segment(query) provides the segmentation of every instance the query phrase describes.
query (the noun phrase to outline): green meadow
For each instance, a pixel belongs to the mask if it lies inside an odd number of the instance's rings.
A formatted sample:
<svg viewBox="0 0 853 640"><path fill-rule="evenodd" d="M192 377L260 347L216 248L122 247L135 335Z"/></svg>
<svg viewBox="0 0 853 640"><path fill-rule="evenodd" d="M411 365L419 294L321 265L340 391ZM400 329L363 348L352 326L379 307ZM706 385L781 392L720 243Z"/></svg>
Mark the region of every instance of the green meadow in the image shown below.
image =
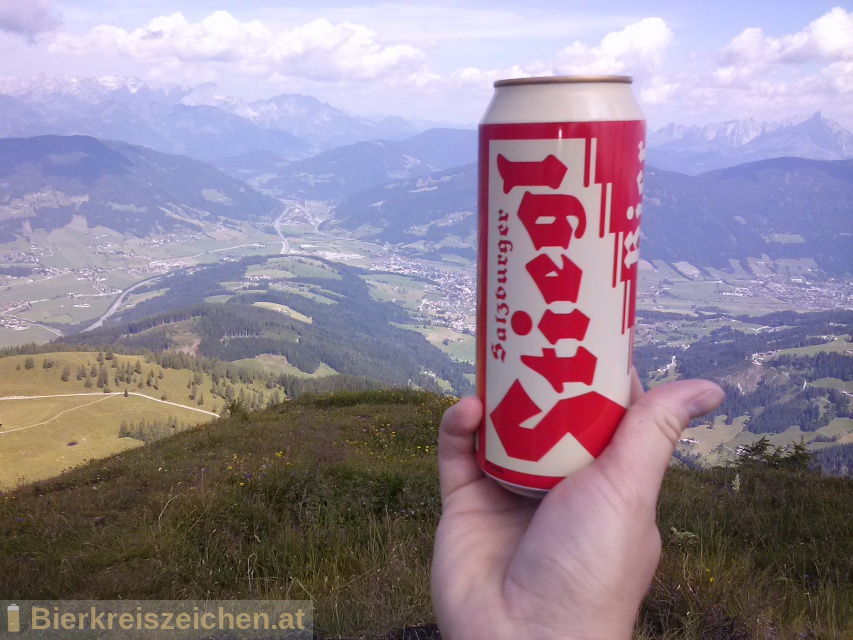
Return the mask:
<svg viewBox="0 0 853 640"><path fill-rule="evenodd" d="M219 395L210 376L202 372L164 367L141 356L115 354L108 358L96 352L57 352L27 356L23 355L0 358L0 489L13 487L20 483L45 479L90 460L100 459L143 444L141 440L130 437L120 437L121 425L173 423L164 435L209 421L225 410L226 400ZM237 381L230 392L232 396L255 399L275 393L259 381L249 384ZM120 372L131 374L123 381L116 379Z"/></svg>
<svg viewBox="0 0 853 640"><path fill-rule="evenodd" d="M437 426L443 412L455 399L411 391L389 391L305 397L260 411L216 420L199 427L0 495L0 577L7 599L312 599L317 639L409 638L404 629L435 629L428 582L433 539L440 512L436 464ZM751 465L704 471L671 468L664 481L658 517L663 539L663 557L638 619L635 637L641 640L850 638L853 633L853 482L848 478L826 478L810 472Z"/></svg>

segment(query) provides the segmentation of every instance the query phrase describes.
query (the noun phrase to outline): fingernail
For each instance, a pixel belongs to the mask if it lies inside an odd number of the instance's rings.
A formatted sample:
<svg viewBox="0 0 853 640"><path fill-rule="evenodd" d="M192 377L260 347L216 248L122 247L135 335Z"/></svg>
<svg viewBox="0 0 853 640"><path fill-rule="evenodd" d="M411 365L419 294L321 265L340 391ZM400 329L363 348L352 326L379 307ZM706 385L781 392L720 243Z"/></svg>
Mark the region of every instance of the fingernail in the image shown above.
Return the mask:
<svg viewBox="0 0 853 640"><path fill-rule="evenodd" d="M692 398L688 403L688 409L691 419L700 417L716 409L725 400L725 394L719 386L715 385L713 387L705 390Z"/></svg>

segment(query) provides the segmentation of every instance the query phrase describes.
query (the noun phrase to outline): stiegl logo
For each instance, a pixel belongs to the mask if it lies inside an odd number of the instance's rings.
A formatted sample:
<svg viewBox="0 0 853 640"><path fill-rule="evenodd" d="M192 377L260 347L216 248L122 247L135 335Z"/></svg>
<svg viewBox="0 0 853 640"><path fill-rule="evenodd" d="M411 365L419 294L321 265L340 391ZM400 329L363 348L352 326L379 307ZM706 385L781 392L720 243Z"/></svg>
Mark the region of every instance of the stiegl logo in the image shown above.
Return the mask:
<svg viewBox="0 0 853 640"><path fill-rule="evenodd" d="M561 186L568 172L567 166L552 154L539 161L513 161L499 153L496 162L504 194L509 195L517 188L523 192L514 216L502 209L498 210L498 263L500 267L509 262L507 254L514 249L512 242L504 238L514 217L520 221L533 252L525 258L524 269L547 307L562 303L572 306L572 312L562 313L546 308L536 326L549 345L539 349L539 355L520 354L521 364L547 381L555 393L563 394L572 382L592 387L599 359L583 345L591 319L577 307L585 270L572 259L573 239L584 238L587 227L587 214L581 201L575 195L552 192ZM517 378L490 417L506 451L511 457L531 461L538 460L566 435L566 424L578 423L577 414L585 415L587 425L597 427L602 415L609 422L618 422L625 408L595 391L561 398L536 426L536 438L527 437L522 423L541 413L542 409L530 397ZM499 268L495 296L498 300L495 333L500 342L507 339L506 321L511 309L506 303L507 268ZM592 455L597 456L606 444L610 433L600 428L577 430L573 435ZM535 325L527 310L515 310L510 317L511 329L519 336L527 336ZM558 356L556 345L565 339L578 343L573 356ZM504 363L506 353L499 343L492 345L492 356ZM533 193L536 187L545 189L545 193ZM557 252L557 262L548 252Z"/></svg>
<svg viewBox="0 0 853 640"><path fill-rule="evenodd" d="M482 438L484 470L499 479L522 486L545 488L600 455L626 409L629 398L644 160L644 126L641 121L482 125L481 130L481 239L483 286L480 300L484 332L480 342L486 411Z"/></svg>

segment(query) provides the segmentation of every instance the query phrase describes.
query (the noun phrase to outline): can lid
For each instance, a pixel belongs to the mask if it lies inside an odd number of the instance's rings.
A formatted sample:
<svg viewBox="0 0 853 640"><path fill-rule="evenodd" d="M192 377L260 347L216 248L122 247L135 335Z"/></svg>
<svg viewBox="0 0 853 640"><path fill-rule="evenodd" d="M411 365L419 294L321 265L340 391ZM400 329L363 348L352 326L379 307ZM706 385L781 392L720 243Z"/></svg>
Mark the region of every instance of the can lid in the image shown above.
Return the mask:
<svg viewBox="0 0 853 640"><path fill-rule="evenodd" d="M553 76L531 77L518 78L499 80L494 82L494 88L507 86L522 85L545 84L600 83L619 83L632 84L632 76L610 75L590 76Z"/></svg>

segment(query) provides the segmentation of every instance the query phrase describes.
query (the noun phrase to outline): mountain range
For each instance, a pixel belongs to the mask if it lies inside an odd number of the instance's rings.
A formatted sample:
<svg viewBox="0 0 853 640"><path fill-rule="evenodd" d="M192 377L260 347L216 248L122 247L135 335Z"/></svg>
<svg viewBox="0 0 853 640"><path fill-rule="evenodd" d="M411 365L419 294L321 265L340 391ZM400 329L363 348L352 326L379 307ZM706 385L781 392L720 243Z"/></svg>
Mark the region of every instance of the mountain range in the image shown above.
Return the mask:
<svg viewBox="0 0 853 640"><path fill-rule="evenodd" d="M673 262L683 260L698 266L728 267L728 259L768 256L772 259L813 259L822 270L835 275L853 272L853 218L847 205L853 198L853 160L825 161L789 157L764 160L692 176L647 167L644 197L643 257Z"/></svg>
<svg viewBox="0 0 853 640"><path fill-rule="evenodd" d="M451 129L432 129L403 140L377 140L346 145L322 152L309 158L290 163L273 161L267 165L259 154L250 154L235 158L223 159L213 163L225 171L273 195L289 198L337 201L375 186L411 178L425 178L437 172L471 163L476 160L477 132L473 130Z"/></svg>
<svg viewBox="0 0 853 640"><path fill-rule="evenodd" d="M643 254L646 259L728 268L730 258L810 259L829 274L853 273L853 253L848 249L853 235L853 221L845 204L853 199L853 160L825 161L779 157L693 176L647 167L644 199ZM0 231L7 242L28 226L50 229L66 225L74 215L86 216L90 227L99 225L142 236L157 230L198 227L199 219L223 218L271 220L282 208L280 201L204 163L186 157L164 154L142 147L81 136L45 136L26 139L0 139ZM472 155L474 131L433 130L403 141L359 143L332 150L298 163L284 164L264 187L282 196L336 201L332 217L325 224L358 238L395 245L421 255L433 251L474 256L476 241L476 163L453 166Z"/></svg>
<svg viewBox="0 0 853 640"><path fill-rule="evenodd" d="M647 167L645 178L642 257L649 260L686 261L700 267L729 268L729 259L761 258L763 254L773 259L814 259L820 268L832 274L853 272L853 220L846 205L853 197L853 160L820 161L797 158L776 158L691 176ZM434 251L474 255L476 244L476 164L420 178L405 180L375 187L340 201L334 210L335 224L357 237L398 244L420 252Z"/></svg>
<svg viewBox="0 0 853 640"><path fill-rule="evenodd" d="M358 238L399 245L418 251L433 251L457 253L474 258L476 249L477 164L470 164L434 174L425 178L414 178L372 187L341 201L334 209L334 225Z"/></svg>
<svg viewBox="0 0 853 640"><path fill-rule="evenodd" d="M284 95L251 103L229 97L214 85L151 87L133 78L68 79L43 77L30 80L0 78L0 140L0 229L7 240L20 231L23 220L50 228L65 224L74 213L89 217L89 225L104 224L139 234L191 223L205 216L269 218L281 207L276 198L331 201L334 217L325 223L360 238L403 246L420 253L434 251L473 254L475 246L476 172L476 130L434 129L417 133L414 126L399 119L371 120L359 118L306 96ZM830 274L853 271L853 256L847 246L853 232L845 205L853 195L853 160L846 160L853 149L853 135L818 112L810 117L770 123L735 121L701 127L669 125L648 135L644 258L726 267L730 258L810 258ZM43 130L95 134L86 136L26 136ZM166 149L210 161L223 171L192 159L151 149ZM724 167L695 175L701 168Z"/></svg>
<svg viewBox="0 0 853 640"><path fill-rule="evenodd" d="M820 160L833 160L853 158L853 134L817 111L810 117L771 122L758 122L754 120L734 121L697 126L685 126L672 123L648 135L648 163L661 169L693 175L749 162L781 157L796 157Z"/></svg>
<svg viewBox="0 0 853 640"><path fill-rule="evenodd" d="M40 76L32 79L0 78L0 137L29 137L39 135L88 135L146 146L167 153L176 153L207 160L258 150L271 151L287 159L305 158L321 150L363 140L404 138L419 132L414 126L400 119L388 118L376 121L351 115L309 96L286 94L250 103L225 97L213 84L188 89L173 85L154 88L135 78L67 78Z"/></svg>
<svg viewBox="0 0 853 640"><path fill-rule="evenodd" d="M0 137L27 137L41 135L86 135L146 146L167 153L175 153L210 161L261 151L271 153L286 162L306 159L328 150L358 142L403 140L438 125L388 117L374 119L356 116L309 96L288 93L252 102L229 96L215 84L207 83L188 88L175 85L151 86L133 77L69 78L43 75L33 78L0 78ZM759 122L752 119L688 126L671 123L648 134L648 163L660 169L693 175L757 160L791 156L822 160L837 160L853 157L853 134L820 113L774 122ZM286 189L290 180L286 177L277 188Z"/></svg>

